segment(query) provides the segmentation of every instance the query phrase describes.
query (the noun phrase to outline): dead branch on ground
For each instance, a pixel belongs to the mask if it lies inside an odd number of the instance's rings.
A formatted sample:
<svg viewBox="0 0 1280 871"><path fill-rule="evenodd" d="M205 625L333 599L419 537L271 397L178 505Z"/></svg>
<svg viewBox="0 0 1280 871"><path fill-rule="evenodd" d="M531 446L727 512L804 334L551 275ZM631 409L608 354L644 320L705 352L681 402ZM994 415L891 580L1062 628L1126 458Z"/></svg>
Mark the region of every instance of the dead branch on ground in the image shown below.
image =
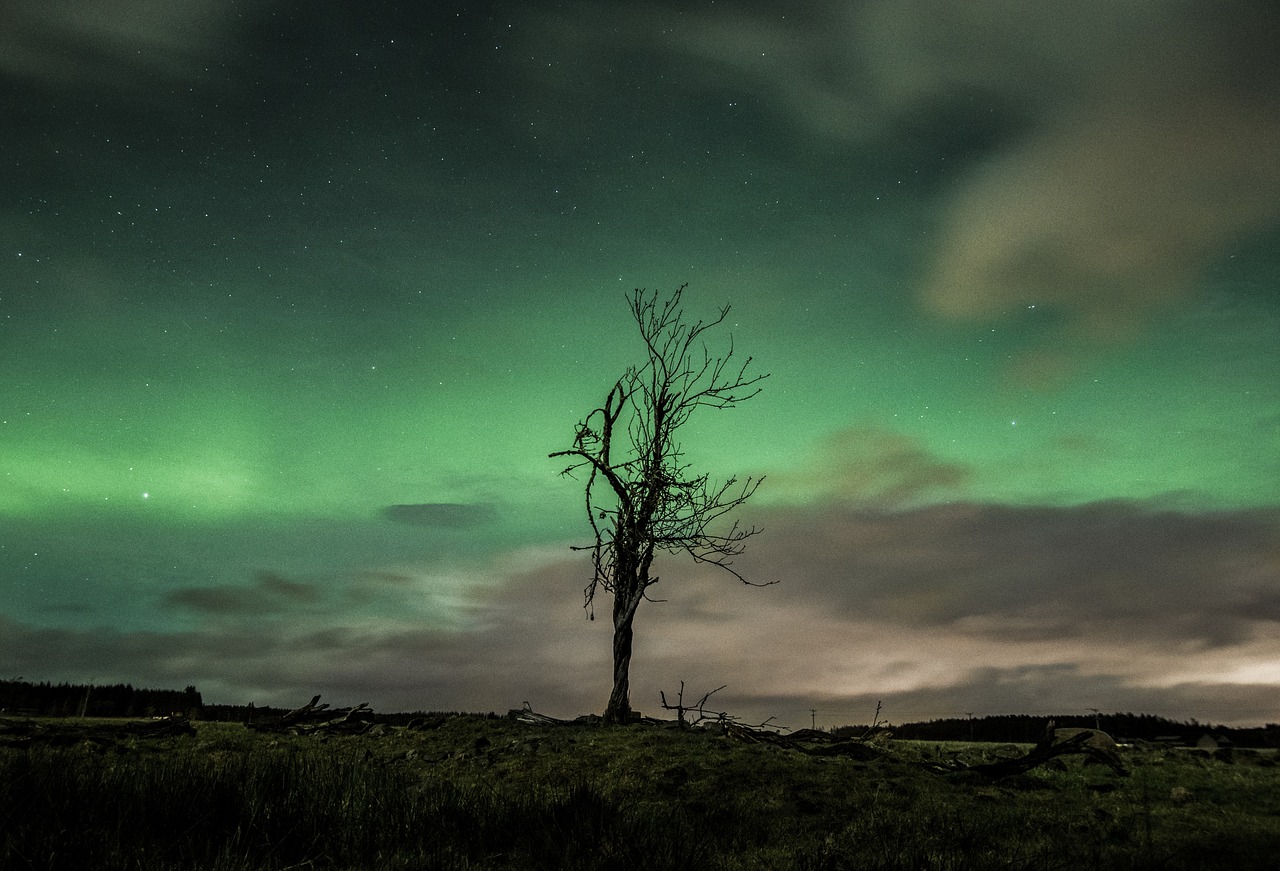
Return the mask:
<svg viewBox="0 0 1280 871"><path fill-rule="evenodd" d="M277 717L262 718L249 723L247 727L255 731L294 734L340 734L355 735L367 733L375 725L372 711L365 702L350 708L329 709L329 704L319 702L321 695L316 695L306 705Z"/></svg>

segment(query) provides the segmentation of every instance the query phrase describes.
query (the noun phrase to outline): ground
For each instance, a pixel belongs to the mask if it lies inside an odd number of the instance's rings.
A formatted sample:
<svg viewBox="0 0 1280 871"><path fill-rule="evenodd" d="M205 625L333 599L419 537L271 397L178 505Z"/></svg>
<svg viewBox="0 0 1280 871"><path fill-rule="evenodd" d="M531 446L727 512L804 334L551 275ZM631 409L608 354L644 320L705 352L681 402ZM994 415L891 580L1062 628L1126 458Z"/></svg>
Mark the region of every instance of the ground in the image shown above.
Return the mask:
<svg viewBox="0 0 1280 871"><path fill-rule="evenodd" d="M820 755L667 725L532 725L503 718L440 716L419 729L383 727L374 734L336 736L257 733L237 724L199 723L191 736L136 737L0 747L0 818L6 821L0 868L622 868L825 869L858 868L1269 868L1280 846L1280 770L1273 756L1252 750L1213 754L1172 748L1125 748L1128 779L1072 756L1019 775L993 781L963 767L1022 754L1027 746L885 741L868 743L855 755Z"/></svg>

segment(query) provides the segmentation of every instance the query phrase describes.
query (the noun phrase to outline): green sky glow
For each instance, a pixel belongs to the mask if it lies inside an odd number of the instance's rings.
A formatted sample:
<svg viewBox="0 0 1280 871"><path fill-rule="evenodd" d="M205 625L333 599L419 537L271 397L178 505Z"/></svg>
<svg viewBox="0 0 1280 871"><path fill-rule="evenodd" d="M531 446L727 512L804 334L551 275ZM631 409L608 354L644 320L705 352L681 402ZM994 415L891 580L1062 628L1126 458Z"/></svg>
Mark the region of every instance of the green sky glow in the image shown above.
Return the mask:
<svg viewBox="0 0 1280 871"><path fill-rule="evenodd" d="M17 376L4 419L7 508L24 513L62 512L97 499L129 506L146 497L155 511L219 515L356 513L403 501L468 501L468 481L512 480L554 499L545 455L634 352L635 343L617 283L577 286L550 304L548 286L523 286L504 303L436 321L410 298L365 316L385 329L306 309L306 290L295 288L288 304L260 303L246 287L244 305L204 316L170 304L165 312L124 301L117 316L77 319L68 311L10 318L6 371ZM749 292L735 300L736 341L770 368L769 390L753 404L689 432L690 445L724 471L786 472L837 430L871 426L910 436L944 460L971 469L966 495L981 499L1058 502L1182 493L1220 505L1264 505L1272 498L1276 460L1263 449L1274 430L1274 391L1280 369L1269 343L1276 317L1265 300L1246 301L1216 314L1213 299L1123 345L1068 363L1053 385L1022 383L1019 358L1036 351L1034 326L1020 323L968 329L931 325L909 314L896 323L880 308L838 304L839 286L818 294L821 306L791 303L810 291L781 281L757 312ZM731 279L690 297L705 310L738 295ZM1196 324L1215 319L1211 332Z"/></svg>
<svg viewBox="0 0 1280 871"><path fill-rule="evenodd" d="M1216 190L1239 164L1236 218L1219 218L1209 204L1165 202L1161 167L1187 173L1176 148L1149 156L1154 180L1127 193L1134 235L1116 241L1107 191L1068 185L1081 198L1046 207L1036 197L1076 169L1054 149L1107 112L1108 80L1065 59L970 88L928 75L890 87L864 43L875 21L852 22L850 45L831 40L823 16L845 15L834 2L810 17L664 3L606 26L593 14L567 15L551 4L353 14L261 0L243 23L213 15L229 54L211 65L213 45L182 35L189 69L131 61L109 76L90 52L60 72L25 40L43 25L18 28L0 70L11 83L0 262L0 519L0 612L32 630L203 632L220 619L269 632L275 607L314 627L483 626L490 591L538 574L582 534L580 494L550 459L638 351L623 294L688 284L687 308L697 318L733 304L724 332L770 376L759 399L689 426L689 456L717 474L767 474L752 509L775 520L826 510L924 511L947 503L1072 509L1115 500L1190 513L1273 511L1280 488L1280 361L1276 213L1250 197L1280 180L1231 150L1186 186ZM206 684L284 692L321 677L301 666L288 677L214 678ZM1137 77L1134 117L1164 118L1170 94ZM956 77L1002 45L996 33L987 45L952 45ZM93 670L71 653L47 663L54 678ZM87 44L105 38L87 14L67 20ZM1054 46L1054 29L1029 13L1028 38ZM1266 103L1267 66L1237 97ZM409 669L394 705L434 679ZM1117 81L1130 82L1124 52L1106 44ZM573 613L580 583L565 580L561 606ZM1121 23L1143 22L1138 4L1118 4ZM1080 218L1066 229L1053 223L1058 205ZM1202 88L1220 86L1207 60ZM1151 238L1185 240L1165 253Z"/></svg>

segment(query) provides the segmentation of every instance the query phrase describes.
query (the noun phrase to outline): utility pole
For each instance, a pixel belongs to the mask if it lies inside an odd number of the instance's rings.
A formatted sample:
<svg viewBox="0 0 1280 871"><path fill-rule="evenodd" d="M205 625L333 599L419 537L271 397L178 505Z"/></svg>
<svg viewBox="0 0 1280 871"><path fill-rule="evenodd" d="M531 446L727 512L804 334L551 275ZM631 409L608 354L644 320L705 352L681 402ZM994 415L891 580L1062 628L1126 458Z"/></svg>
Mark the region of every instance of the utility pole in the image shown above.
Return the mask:
<svg viewBox="0 0 1280 871"><path fill-rule="evenodd" d="M811 715L811 725L816 731L816 709L810 709Z"/></svg>

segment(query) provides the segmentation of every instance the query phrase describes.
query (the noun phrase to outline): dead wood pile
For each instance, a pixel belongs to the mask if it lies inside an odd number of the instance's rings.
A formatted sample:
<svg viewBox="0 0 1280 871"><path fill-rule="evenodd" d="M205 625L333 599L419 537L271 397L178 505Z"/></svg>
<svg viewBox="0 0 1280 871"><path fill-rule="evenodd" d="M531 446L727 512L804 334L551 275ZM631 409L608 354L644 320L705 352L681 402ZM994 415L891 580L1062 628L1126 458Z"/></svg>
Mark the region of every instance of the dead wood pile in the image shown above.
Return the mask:
<svg viewBox="0 0 1280 871"><path fill-rule="evenodd" d="M691 723L685 721L637 717L635 724L702 731L719 735L744 743L769 745L819 756L843 756L859 760L866 760L882 756L881 751L869 741L843 738L819 730L803 729L788 734L766 725L746 725L726 715L721 719L708 719ZM527 724L548 726L599 725L603 719L597 715L585 715L569 720L556 718L533 711L527 702L522 709L511 709L507 718Z"/></svg>
<svg viewBox="0 0 1280 871"><path fill-rule="evenodd" d="M527 700L520 709L510 709L506 718L531 725L598 725L603 723L603 717L594 714L584 715L571 719L559 719L533 711ZM653 724L666 722L636 715L635 722Z"/></svg>
<svg viewBox="0 0 1280 871"><path fill-rule="evenodd" d="M728 721L719 726L725 735L745 743L766 744L817 756L840 756L862 761L879 758L883 754L873 741L841 737L815 729L802 729L794 732L784 733L770 729L748 726L732 721ZM717 723L708 728L716 729Z"/></svg>
<svg viewBox="0 0 1280 871"><path fill-rule="evenodd" d="M695 729L719 735L744 743L772 746L816 756L846 757L860 762L891 757L891 733L873 728L861 738L842 737L817 729L805 729L789 732L763 724L746 725L727 715L688 722L683 716L690 711L702 712L700 707L669 706L664 700L664 708L678 711L681 717L675 721L638 717L636 723L670 728ZM1056 729L1050 720L1043 739L1029 752L1019 757L992 762L968 763L956 759L949 764L919 763L922 767L939 774L972 774L991 781L1025 773L1053 759L1067 755L1082 755L1091 761L1107 765L1121 777L1129 774L1115 749L1115 742L1106 734L1094 729ZM565 720L537 713L526 703L522 709L513 709L508 714L508 718L532 725L557 726L599 724L602 718L592 715Z"/></svg>
<svg viewBox="0 0 1280 871"><path fill-rule="evenodd" d="M249 729L261 732L301 735L308 734L333 735L360 735L382 730L374 721L374 714L365 702L353 707L331 709L327 703L320 703L321 695L316 695L306 705L279 716L257 719L247 724Z"/></svg>

